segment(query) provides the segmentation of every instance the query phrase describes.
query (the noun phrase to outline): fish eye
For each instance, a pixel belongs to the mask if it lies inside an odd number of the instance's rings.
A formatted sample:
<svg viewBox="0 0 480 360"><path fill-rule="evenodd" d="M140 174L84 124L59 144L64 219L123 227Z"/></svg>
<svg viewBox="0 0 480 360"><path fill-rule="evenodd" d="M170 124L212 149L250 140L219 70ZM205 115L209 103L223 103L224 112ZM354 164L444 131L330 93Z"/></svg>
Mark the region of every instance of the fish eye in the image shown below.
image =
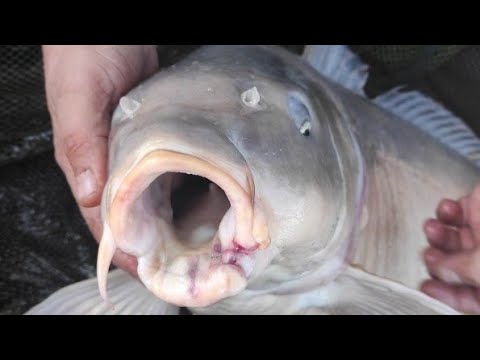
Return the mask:
<svg viewBox="0 0 480 360"><path fill-rule="evenodd" d="M302 135L306 137L310 136L312 131L312 127L311 116L308 108L305 101L300 94L296 93L290 93L287 98L289 115L294 121L297 128Z"/></svg>
<svg viewBox="0 0 480 360"><path fill-rule="evenodd" d="M309 136L310 135L311 127L311 122L307 120L303 124L300 128L300 133L305 136Z"/></svg>

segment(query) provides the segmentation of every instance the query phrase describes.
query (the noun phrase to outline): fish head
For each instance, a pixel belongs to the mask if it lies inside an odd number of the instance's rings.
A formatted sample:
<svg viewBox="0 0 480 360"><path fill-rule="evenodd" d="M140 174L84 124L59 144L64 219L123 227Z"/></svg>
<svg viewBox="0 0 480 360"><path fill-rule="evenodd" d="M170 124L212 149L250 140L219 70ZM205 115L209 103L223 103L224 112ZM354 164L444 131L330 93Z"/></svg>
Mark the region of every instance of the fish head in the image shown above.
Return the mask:
<svg viewBox="0 0 480 360"><path fill-rule="evenodd" d="M113 116L109 158L109 179L105 189L102 204L104 231L98 259L98 273L102 295L106 296L105 279L113 252L117 248L138 258L138 276L147 288L163 300L180 306L203 307L235 295L260 279L272 283L284 283L317 269L334 248L337 253L345 247L336 240L344 228L350 190L345 184L345 168L352 159L347 159L351 140L346 132L336 102L310 80L308 66L293 56L267 47L209 47L200 50L182 62L153 76L122 98Z"/></svg>

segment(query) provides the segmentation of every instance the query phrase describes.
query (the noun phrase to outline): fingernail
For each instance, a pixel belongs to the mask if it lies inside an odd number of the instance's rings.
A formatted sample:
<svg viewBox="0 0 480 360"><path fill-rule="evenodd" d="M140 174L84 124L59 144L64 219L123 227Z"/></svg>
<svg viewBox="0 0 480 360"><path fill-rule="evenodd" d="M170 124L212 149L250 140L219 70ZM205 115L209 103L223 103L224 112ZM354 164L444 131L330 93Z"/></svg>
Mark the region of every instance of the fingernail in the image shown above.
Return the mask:
<svg viewBox="0 0 480 360"><path fill-rule="evenodd" d="M96 191L96 181L95 177L93 173L89 168L78 175L76 179L77 181L77 196L81 199L85 199Z"/></svg>

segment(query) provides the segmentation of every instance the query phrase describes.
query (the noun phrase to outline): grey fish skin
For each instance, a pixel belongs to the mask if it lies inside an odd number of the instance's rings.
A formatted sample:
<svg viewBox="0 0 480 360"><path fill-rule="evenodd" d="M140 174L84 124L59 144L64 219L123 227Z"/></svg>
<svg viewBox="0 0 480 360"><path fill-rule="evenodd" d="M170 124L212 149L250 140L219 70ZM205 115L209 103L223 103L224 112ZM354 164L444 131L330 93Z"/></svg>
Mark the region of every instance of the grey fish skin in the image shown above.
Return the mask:
<svg viewBox="0 0 480 360"><path fill-rule="evenodd" d="M181 62L147 80L123 98L113 116L109 162L110 175L101 205L105 231L100 246L98 264L98 278L102 297L107 298L107 273L112 255L118 248L137 257L139 277L148 290L167 303L189 307L196 313L309 313L455 313L452 309L416 291L419 282L427 276L420 254L426 244L421 223L434 213L435 206L442 197L458 197L469 192L479 177L480 171L469 162L424 133L359 96L327 80L300 58L280 48L265 46L211 46L200 49ZM191 201L187 215L175 220L175 190L181 190L185 176L180 174L200 175L216 183L207 193Z"/></svg>
<svg viewBox="0 0 480 360"><path fill-rule="evenodd" d="M166 301L175 301L178 305L197 306L197 294L188 299L170 297L166 292L180 291L178 283L184 283L184 292L188 292L187 283L196 281L185 275L192 266L190 257L184 263L177 263L165 253L179 250L153 249L156 238L139 246L140 228L120 229L122 220L137 218L139 224L148 220L145 213L136 215L131 212L120 220L109 211L117 185L147 154L160 149L188 154L227 169L253 202L236 210L235 240L247 251L248 272L242 265L242 280L232 280L230 274L224 281L232 286L244 287L258 279L265 287L283 285L298 278L303 280L306 273L315 274L315 286L321 277L326 282L340 270L349 243L343 240L351 234L355 219L347 209L355 209L360 194L358 188L359 155L349 128L326 92L317 91L314 98L307 94L317 87L315 70L276 48L248 47L213 47L202 49L168 71L158 74L130 93L114 115L110 156L111 174L104 200L104 214L109 214L113 237L121 249L140 257L149 251L163 253L154 259L139 260L139 274L144 284ZM167 262L173 263L164 273L174 277L164 280L173 290L156 289L150 267ZM303 119L291 119L297 115L292 101L309 113L311 127L309 137L302 134ZM261 95L260 102L252 107L242 103L242 94L254 87ZM258 221L257 227L266 239L256 239L253 221ZM347 167L355 181L345 181ZM113 245L104 250L99 253L112 254ZM134 119L129 118L130 105L135 111ZM163 241L161 247L169 247L173 241ZM226 258L225 247L222 243L222 257ZM265 271L272 259L271 272ZM105 272L105 261L98 267ZM241 224L240 219L254 216ZM246 231L239 235L240 224ZM230 199L229 191L219 183ZM268 247L259 245L263 242L270 243ZM153 179L159 173L147 175ZM153 215L148 221L155 222Z"/></svg>
<svg viewBox="0 0 480 360"><path fill-rule="evenodd" d="M340 89L336 89L345 99L354 124L356 136L359 141L366 168L366 188L367 194L363 208L368 219L355 244L356 249L351 262L377 275L398 281L412 288L418 288L421 281L429 277L423 263L422 252L428 246L422 230L424 221L428 218L434 216L437 204L444 198L457 199L469 193L480 179L480 171L472 162L452 151L415 127L398 119L364 100L346 93Z"/></svg>

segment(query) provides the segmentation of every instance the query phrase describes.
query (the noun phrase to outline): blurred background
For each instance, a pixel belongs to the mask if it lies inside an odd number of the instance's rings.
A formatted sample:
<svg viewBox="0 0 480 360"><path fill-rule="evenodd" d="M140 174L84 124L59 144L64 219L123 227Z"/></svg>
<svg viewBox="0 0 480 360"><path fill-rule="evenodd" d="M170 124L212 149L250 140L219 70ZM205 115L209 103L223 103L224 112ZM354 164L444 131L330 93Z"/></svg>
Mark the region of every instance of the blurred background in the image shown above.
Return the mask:
<svg viewBox="0 0 480 360"><path fill-rule="evenodd" d="M21 314L60 288L95 275L95 267L97 246L81 217L64 177L54 159L49 115L46 106L40 45L11 45L0 47L0 314ZM478 98L480 91L480 45L351 45L352 49L370 66L370 77L366 87L367 96L373 97L396 86L406 84L408 88L420 90L436 99L467 123L476 133L480 135L480 106ZM158 54L161 67L169 66L195 49L198 45L158 45ZM291 51L301 55L304 45L282 45Z"/></svg>

